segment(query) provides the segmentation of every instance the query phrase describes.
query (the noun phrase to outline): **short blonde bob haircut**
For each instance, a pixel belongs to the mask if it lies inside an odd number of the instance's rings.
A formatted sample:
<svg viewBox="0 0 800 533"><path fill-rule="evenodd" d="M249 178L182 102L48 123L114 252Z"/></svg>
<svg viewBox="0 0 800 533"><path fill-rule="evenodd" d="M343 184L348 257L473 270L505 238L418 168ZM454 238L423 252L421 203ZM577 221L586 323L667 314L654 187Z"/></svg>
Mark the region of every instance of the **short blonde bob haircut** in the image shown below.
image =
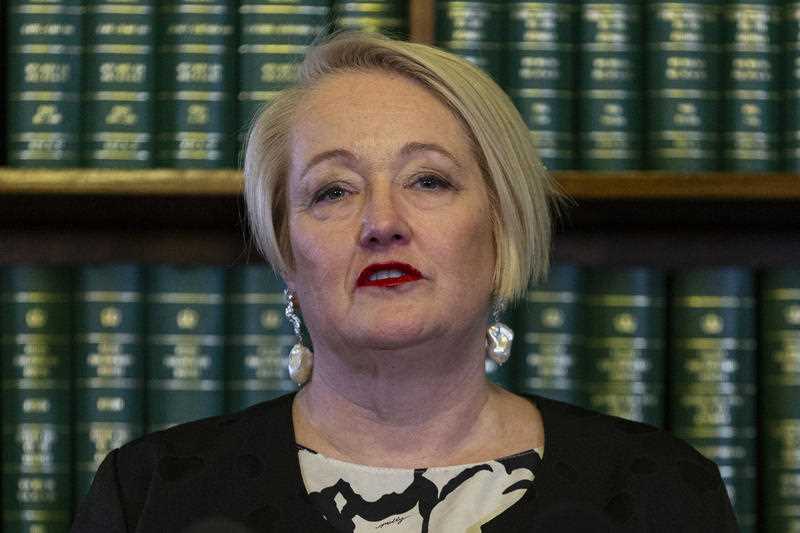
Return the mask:
<svg viewBox="0 0 800 533"><path fill-rule="evenodd" d="M289 138L296 108L305 95L326 76L343 72L379 70L404 76L421 84L442 101L463 124L471 139L488 189L496 259L493 278L495 297L512 301L525 295L529 282L537 282L545 277L548 269L551 235L550 199L555 197L554 184L537 156L528 128L504 91L483 72L464 59L428 45L398 41L372 34L345 32L333 36L311 47L299 67L298 80L293 87L283 91L256 116L249 132L244 162L245 196L250 226L257 248L279 274L293 270L293 259L288 227L287 186L290 153Z"/></svg>

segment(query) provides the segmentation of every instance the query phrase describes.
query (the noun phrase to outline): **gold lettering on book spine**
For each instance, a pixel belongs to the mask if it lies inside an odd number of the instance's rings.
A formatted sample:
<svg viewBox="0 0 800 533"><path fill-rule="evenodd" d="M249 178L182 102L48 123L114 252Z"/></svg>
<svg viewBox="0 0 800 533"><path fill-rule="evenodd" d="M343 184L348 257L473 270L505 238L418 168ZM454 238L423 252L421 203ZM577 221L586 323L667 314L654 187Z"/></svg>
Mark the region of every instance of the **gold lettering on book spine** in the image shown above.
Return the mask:
<svg viewBox="0 0 800 533"><path fill-rule="evenodd" d="M113 62L106 62L99 65L99 81L102 83L143 83L147 72L146 64L125 62L121 63Z"/></svg>
<svg viewBox="0 0 800 533"><path fill-rule="evenodd" d="M28 83L63 83L69 81L71 74L71 65L60 63L44 63L33 62L25 64L24 71L24 81Z"/></svg>

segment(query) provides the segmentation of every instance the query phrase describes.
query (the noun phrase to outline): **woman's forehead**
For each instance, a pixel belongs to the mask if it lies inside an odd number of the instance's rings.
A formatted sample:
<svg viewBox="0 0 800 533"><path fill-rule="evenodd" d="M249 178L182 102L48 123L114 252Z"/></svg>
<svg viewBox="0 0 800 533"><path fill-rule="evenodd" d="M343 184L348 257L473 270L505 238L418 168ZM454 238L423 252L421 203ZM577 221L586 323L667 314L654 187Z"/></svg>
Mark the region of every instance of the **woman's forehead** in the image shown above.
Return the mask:
<svg viewBox="0 0 800 533"><path fill-rule="evenodd" d="M451 110L433 93L419 83L398 74L374 70L362 72L347 72L330 75L323 79L301 101L294 119L290 139L294 152L307 150L356 149L383 144L396 144L398 148L411 142L437 144L456 154L465 157L471 155L472 147L464 126Z"/></svg>

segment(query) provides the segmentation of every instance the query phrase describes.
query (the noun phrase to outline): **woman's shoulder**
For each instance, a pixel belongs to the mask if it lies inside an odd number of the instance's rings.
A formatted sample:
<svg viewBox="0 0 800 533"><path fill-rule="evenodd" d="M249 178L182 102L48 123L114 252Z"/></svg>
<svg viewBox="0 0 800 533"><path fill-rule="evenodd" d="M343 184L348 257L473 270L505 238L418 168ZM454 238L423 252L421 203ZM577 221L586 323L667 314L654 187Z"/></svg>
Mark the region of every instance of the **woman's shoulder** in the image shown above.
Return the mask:
<svg viewBox="0 0 800 533"><path fill-rule="evenodd" d="M297 476L292 469L293 439L291 423L292 394L253 406L240 412L190 422L142 436L111 452L98 469L90 491L79 509L73 531L102 531L133 530L139 527L145 530L180 530L204 515L248 517L252 520L274 521L275 510L264 503L284 500L296 492Z"/></svg>
<svg viewBox="0 0 800 533"><path fill-rule="evenodd" d="M539 409L544 423L545 443L543 460L536 476L537 490L542 520L549 516L558 523L567 517L573 522L582 520L596 525L598 531L604 530L596 520L610 520L606 529L616 531L638 531L656 525L674 524L677 529L691 529L700 524L712 524L708 530L721 531L737 531L736 521L717 466L684 441L667 431L651 425L627 420L538 396L528 396Z"/></svg>
<svg viewBox="0 0 800 533"><path fill-rule="evenodd" d="M602 455L613 454L617 456L634 455L641 458L648 457L671 461L683 459L698 463L715 471L717 466L683 440L664 429L646 423L638 422L602 413L563 402L529 394L528 398L539 408L544 424L547 443L551 449L557 445L562 455L578 454L585 455L587 449L603 450Z"/></svg>
<svg viewBox="0 0 800 533"><path fill-rule="evenodd" d="M291 405L294 394L288 394L277 398L257 404L237 412L196 420L146 434L123 445L118 451L118 458L134 457L138 458L189 457L196 456L208 459L226 455L240 448L242 444L255 438L260 438L270 441L280 442L291 438ZM254 432L260 435L254 436Z"/></svg>

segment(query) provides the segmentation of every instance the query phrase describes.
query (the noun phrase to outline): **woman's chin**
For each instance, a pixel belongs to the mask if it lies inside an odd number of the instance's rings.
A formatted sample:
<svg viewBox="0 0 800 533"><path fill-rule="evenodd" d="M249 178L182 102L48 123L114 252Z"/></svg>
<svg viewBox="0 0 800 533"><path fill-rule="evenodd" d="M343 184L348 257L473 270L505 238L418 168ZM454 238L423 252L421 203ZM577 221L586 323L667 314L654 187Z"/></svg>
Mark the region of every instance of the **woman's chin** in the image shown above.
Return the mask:
<svg viewBox="0 0 800 533"><path fill-rule="evenodd" d="M395 317L395 320L387 320L377 324L373 323L356 334L353 340L355 345L361 346L365 349L386 350L400 350L412 348L434 338L440 337L433 330L433 325L422 320L416 321L402 320L403 317Z"/></svg>

